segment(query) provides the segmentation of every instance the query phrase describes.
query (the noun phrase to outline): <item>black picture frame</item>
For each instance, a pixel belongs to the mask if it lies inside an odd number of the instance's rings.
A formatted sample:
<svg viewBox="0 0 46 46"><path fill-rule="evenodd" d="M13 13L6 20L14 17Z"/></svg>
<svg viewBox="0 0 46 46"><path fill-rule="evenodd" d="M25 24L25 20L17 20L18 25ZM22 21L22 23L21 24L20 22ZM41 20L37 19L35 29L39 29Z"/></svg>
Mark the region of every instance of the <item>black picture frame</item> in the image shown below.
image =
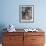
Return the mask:
<svg viewBox="0 0 46 46"><path fill-rule="evenodd" d="M34 22L34 5L19 5L19 21L25 23Z"/></svg>

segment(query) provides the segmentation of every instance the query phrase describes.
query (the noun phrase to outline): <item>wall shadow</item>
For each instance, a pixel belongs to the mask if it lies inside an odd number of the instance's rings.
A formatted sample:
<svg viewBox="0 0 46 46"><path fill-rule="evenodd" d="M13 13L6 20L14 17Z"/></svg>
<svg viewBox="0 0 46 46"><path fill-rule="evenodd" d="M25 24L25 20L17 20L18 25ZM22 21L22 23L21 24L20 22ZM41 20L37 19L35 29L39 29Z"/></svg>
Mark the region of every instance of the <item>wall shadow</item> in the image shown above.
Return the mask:
<svg viewBox="0 0 46 46"><path fill-rule="evenodd" d="M4 32L6 32L6 26L4 24L0 24L0 43L2 43L3 33Z"/></svg>

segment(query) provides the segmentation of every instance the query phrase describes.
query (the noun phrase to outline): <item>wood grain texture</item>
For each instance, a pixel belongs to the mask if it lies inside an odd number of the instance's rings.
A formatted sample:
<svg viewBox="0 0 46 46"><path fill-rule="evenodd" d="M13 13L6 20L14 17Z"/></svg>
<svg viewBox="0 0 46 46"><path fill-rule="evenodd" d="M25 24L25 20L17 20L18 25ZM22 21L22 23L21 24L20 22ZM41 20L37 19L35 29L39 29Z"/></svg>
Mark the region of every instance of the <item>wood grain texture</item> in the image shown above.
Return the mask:
<svg viewBox="0 0 46 46"><path fill-rule="evenodd" d="M28 32L26 33L24 33L24 46L44 46L44 32L30 32L32 33Z"/></svg>
<svg viewBox="0 0 46 46"><path fill-rule="evenodd" d="M2 45L5 46L44 46L44 40L45 42L44 37L45 35L44 34L46 33L42 32L3 32L3 40Z"/></svg>
<svg viewBox="0 0 46 46"><path fill-rule="evenodd" d="M13 32L15 33L9 32L10 33L6 32L5 31L3 38L3 46L23 46L23 33L19 33Z"/></svg>

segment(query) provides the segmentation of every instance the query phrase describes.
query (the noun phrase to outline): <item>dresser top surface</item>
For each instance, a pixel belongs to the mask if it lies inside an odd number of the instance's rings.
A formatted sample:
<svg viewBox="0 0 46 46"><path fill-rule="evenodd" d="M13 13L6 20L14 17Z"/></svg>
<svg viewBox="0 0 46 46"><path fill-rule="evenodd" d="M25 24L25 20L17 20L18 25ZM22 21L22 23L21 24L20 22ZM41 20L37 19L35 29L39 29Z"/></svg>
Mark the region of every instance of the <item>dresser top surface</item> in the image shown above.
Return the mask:
<svg viewBox="0 0 46 46"><path fill-rule="evenodd" d="M23 32L28 33L26 32L33 33L42 33L40 32L44 33L45 32L41 30L35 31L27 31L27 32L23 29L16 29L16 31L14 32L15 31L9 33L13 33L20 32L20 33ZM6 31L7 33L9 32L7 31Z"/></svg>

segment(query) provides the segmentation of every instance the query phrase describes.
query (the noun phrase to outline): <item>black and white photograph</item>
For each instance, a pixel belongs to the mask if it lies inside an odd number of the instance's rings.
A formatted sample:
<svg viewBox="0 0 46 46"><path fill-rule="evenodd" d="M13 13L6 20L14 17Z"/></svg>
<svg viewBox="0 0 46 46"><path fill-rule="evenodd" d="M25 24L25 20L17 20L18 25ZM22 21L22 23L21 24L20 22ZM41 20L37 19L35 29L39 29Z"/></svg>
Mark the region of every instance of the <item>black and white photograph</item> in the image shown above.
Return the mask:
<svg viewBox="0 0 46 46"><path fill-rule="evenodd" d="M33 22L34 20L34 10L33 12L34 8L34 5L20 5L19 9L20 21L21 22Z"/></svg>

